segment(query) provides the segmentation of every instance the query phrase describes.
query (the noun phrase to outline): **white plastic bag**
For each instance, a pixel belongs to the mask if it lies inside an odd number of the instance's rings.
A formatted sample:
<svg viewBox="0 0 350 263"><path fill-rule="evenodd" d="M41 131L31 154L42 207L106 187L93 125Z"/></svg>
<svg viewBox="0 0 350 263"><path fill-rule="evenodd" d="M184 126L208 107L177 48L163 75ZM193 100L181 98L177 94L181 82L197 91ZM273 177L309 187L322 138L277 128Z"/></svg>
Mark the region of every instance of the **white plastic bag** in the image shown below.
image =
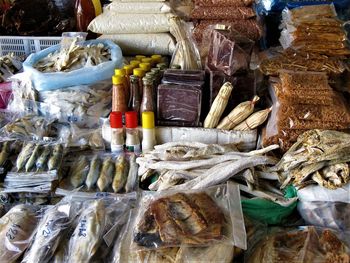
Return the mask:
<svg viewBox="0 0 350 263"><path fill-rule="evenodd" d="M170 55L174 52L176 43L173 37L168 33L158 33L156 34L123 34L107 35L103 35L99 38L105 39L109 39L113 41L120 46L123 51L123 55L134 55L139 54L150 55L155 54L166 55Z"/></svg>
<svg viewBox="0 0 350 263"><path fill-rule="evenodd" d="M106 7L106 10L113 12L117 14L155 14L168 13L172 12L170 7L167 3L161 2L147 2L137 1L128 3L124 2L120 2L114 1Z"/></svg>
<svg viewBox="0 0 350 263"><path fill-rule="evenodd" d="M174 15L168 14L137 14L139 15L131 14L121 14L117 15L113 12L109 12L107 11L98 16L89 24L88 29L93 32L101 34L124 34L147 33L160 33L169 32L170 28L169 18Z"/></svg>

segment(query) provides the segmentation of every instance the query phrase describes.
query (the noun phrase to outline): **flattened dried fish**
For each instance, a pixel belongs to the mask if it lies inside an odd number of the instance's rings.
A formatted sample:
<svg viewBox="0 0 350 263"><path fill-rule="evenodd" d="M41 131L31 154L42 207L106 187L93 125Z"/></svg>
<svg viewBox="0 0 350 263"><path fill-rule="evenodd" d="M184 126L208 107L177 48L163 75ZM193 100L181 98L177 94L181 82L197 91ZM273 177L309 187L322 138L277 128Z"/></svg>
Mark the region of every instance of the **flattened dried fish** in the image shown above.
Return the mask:
<svg viewBox="0 0 350 263"><path fill-rule="evenodd" d="M29 143L25 145L25 146L22 150L18 156L17 160L16 161L16 165L17 171L20 171L25 165L27 161L30 157L32 153L33 148L34 150L35 144L33 143Z"/></svg>
<svg viewBox="0 0 350 263"><path fill-rule="evenodd" d="M43 171L47 161L50 154L51 148L49 145L45 145L43 151L36 162L36 165L37 171Z"/></svg>
<svg viewBox="0 0 350 263"><path fill-rule="evenodd" d="M69 252L68 263L84 263L89 262L91 258L95 255L100 245L105 226L106 213L104 204L102 200L94 201L85 209L83 211L78 224L69 242Z"/></svg>
<svg viewBox="0 0 350 263"><path fill-rule="evenodd" d="M89 191L90 190L95 186L95 185L99 177L101 169L101 161L98 155L95 155L91 161L88 175L87 176L85 183Z"/></svg>
<svg viewBox="0 0 350 263"><path fill-rule="evenodd" d="M60 242L64 232L68 226L69 218L69 211L60 211L59 207L54 207L48 210L38 226L33 242L30 247L27 251L23 260L22 263L34 263L38 262L43 263L49 262Z"/></svg>
<svg viewBox="0 0 350 263"><path fill-rule="evenodd" d="M130 157L130 166L126 184L125 187L126 192L130 192L135 191L138 185L138 165L136 162L136 155L134 154L133 153Z"/></svg>
<svg viewBox="0 0 350 263"><path fill-rule="evenodd" d="M32 153L25 166L25 171L28 172L31 170L34 165L36 160L38 159L39 153L41 149L41 147L39 144L35 146Z"/></svg>
<svg viewBox="0 0 350 263"><path fill-rule="evenodd" d="M48 166L49 171L57 169L61 161L63 154L63 146L60 144L58 144L53 147L53 152L50 158L49 157Z"/></svg>
<svg viewBox="0 0 350 263"><path fill-rule="evenodd" d="M103 162L101 172L98 180L97 181L97 185L100 191L105 191L112 182L113 181L114 163L111 157L107 157Z"/></svg>
<svg viewBox="0 0 350 263"><path fill-rule="evenodd" d="M10 154L10 143L11 142L7 141L3 143L2 148L0 154L0 166L3 166Z"/></svg>
<svg viewBox="0 0 350 263"><path fill-rule="evenodd" d="M166 150L173 147L180 146L185 146L189 147L196 148L206 147L207 145L207 144L196 142L187 142L183 141L185 142L171 142L160 145L156 145L154 148L156 149L154 150Z"/></svg>
<svg viewBox="0 0 350 263"><path fill-rule="evenodd" d="M128 165L126 159L124 155L120 155L117 159L116 163L115 164L115 175L113 180L112 187L115 193L117 193L122 190L127 180L128 172Z"/></svg>
<svg viewBox="0 0 350 263"><path fill-rule="evenodd" d="M0 247L0 262L14 262L25 250L28 246L31 240L30 239L35 228L37 224L37 219L34 213L29 205L17 205L10 210L7 214L0 219L0 237L3 243Z"/></svg>
<svg viewBox="0 0 350 263"><path fill-rule="evenodd" d="M72 169L69 176L69 181L71 185L75 188L79 187L80 186L85 182L89 169L89 163L86 157L87 156L80 156L76 164L74 163L72 167L70 168Z"/></svg>

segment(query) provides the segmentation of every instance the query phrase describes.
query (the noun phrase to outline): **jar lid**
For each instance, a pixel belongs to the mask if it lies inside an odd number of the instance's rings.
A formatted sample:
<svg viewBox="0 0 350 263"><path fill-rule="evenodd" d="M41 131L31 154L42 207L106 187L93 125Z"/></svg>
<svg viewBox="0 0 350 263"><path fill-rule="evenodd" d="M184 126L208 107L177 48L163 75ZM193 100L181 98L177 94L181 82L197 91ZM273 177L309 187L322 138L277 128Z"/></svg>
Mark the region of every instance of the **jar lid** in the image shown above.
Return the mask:
<svg viewBox="0 0 350 263"><path fill-rule="evenodd" d="M115 111L110 113L110 124L111 128L123 128L122 117L122 112L118 111Z"/></svg>
<svg viewBox="0 0 350 263"><path fill-rule="evenodd" d="M126 73L125 69L119 68L117 69L115 69L115 75L118 76L125 76L126 74Z"/></svg>
<svg viewBox="0 0 350 263"><path fill-rule="evenodd" d="M129 64L134 67L138 67L141 62L137 60L131 60Z"/></svg>
<svg viewBox="0 0 350 263"><path fill-rule="evenodd" d="M162 61L162 57L163 56L156 54L151 56L152 60L156 63L160 63Z"/></svg>
<svg viewBox="0 0 350 263"><path fill-rule="evenodd" d="M138 121L137 112L135 111L129 111L125 113L126 127L127 128L137 128L138 126Z"/></svg>
<svg viewBox="0 0 350 263"><path fill-rule="evenodd" d="M140 68L135 68L133 71L133 75L137 76L141 78L145 75L145 73L144 69Z"/></svg>
<svg viewBox="0 0 350 263"><path fill-rule="evenodd" d="M135 67L131 65L126 65L123 67L126 73L126 75L130 75L133 74L133 70Z"/></svg>
<svg viewBox="0 0 350 263"><path fill-rule="evenodd" d="M116 75L112 76L112 81L113 85L117 85L124 84L125 82L125 77L123 76L114 76Z"/></svg>
<svg viewBox="0 0 350 263"><path fill-rule="evenodd" d="M139 64L139 67L145 71L149 71L151 68L151 64L147 62L148 63L145 62L143 62Z"/></svg>
<svg viewBox="0 0 350 263"><path fill-rule="evenodd" d="M148 111L146 111L142 113L142 128L151 129L155 128L154 112Z"/></svg>
<svg viewBox="0 0 350 263"><path fill-rule="evenodd" d="M135 58L136 60L143 61L141 60L147 57L143 55L136 55Z"/></svg>

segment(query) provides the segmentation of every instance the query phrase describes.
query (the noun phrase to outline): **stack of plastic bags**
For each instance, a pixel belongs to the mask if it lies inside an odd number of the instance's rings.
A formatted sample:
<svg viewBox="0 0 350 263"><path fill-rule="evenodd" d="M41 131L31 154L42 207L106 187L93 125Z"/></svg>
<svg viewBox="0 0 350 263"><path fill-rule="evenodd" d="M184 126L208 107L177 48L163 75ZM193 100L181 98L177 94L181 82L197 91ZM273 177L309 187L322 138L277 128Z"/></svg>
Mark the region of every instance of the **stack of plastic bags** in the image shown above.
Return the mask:
<svg viewBox="0 0 350 263"><path fill-rule="evenodd" d="M102 34L101 38L112 40L120 46L124 55L133 55L142 54L149 55L154 54L171 55L175 48L175 41L170 33L170 24L169 19L174 16L171 12L170 4L161 0L152 0L154 1L140 0L138 2L131 0L117 0L105 7L104 11L101 15L96 17L89 25L89 30L98 34Z"/></svg>
<svg viewBox="0 0 350 263"><path fill-rule="evenodd" d="M191 19L198 21L198 23L194 32L194 36L197 42L201 44L203 34L207 27L216 24L224 24L234 29L245 36L253 40L258 40L261 36L261 29L255 18L255 12L252 7L253 1L249 0L194 0L195 6L191 13Z"/></svg>

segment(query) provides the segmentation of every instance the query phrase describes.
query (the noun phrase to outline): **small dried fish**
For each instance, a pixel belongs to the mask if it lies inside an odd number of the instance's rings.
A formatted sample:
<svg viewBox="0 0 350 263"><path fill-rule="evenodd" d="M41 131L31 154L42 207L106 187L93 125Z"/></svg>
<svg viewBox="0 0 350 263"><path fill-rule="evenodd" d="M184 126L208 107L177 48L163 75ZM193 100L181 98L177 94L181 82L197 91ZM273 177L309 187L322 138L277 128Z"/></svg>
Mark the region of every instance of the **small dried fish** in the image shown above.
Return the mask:
<svg viewBox="0 0 350 263"><path fill-rule="evenodd" d="M0 154L0 166L3 166L6 161L8 158L10 154L10 143L11 142L7 141L3 143L2 148Z"/></svg>
<svg viewBox="0 0 350 263"><path fill-rule="evenodd" d="M45 145L43 151L36 162L36 165L37 171L43 171L49 156L51 151L51 147L49 145Z"/></svg>
<svg viewBox="0 0 350 263"><path fill-rule="evenodd" d="M128 172L128 165L126 159L124 155L120 155L117 159L116 163L115 164L115 175L113 180L112 187L115 193L117 193L122 190L127 180Z"/></svg>
<svg viewBox="0 0 350 263"><path fill-rule="evenodd" d="M51 156L48 161L48 169L49 171L57 169L62 158L63 154L63 146L60 144L58 144L53 147L53 152Z"/></svg>
<svg viewBox="0 0 350 263"><path fill-rule="evenodd" d="M23 263L34 263L38 262L43 263L49 262L59 244L64 232L68 226L69 218L69 211L60 211L59 207L54 207L48 210L38 226L33 242L27 251L22 262Z"/></svg>
<svg viewBox="0 0 350 263"><path fill-rule="evenodd" d="M28 172L32 169L35 163L38 158L40 150L41 150L41 147L38 143L34 148L32 153L25 166L25 171Z"/></svg>
<svg viewBox="0 0 350 263"><path fill-rule="evenodd" d="M30 157L32 153L33 148L34 150L35 144L33 143L27 143L22 150L18 156L17 160L16 161L16 165L17 171L20 171L25 165L27 161Z"/></svg>
<svg viewBox="0 0 350 263"><path fill-rule="evenodd" d="M97 181L97 185L100 191L105 191L110 184L111 184L113 180L114 164L111 157L107 157L103 162L101 172L98 180Z"/></svg>
<svg viewBox="0 0 350 263"><path fill-rule="evenodd" d="M173 142L165 143L161 145L157 145L154 147L156 151L157 150L166 150L173 147L180 146L185 146L189 147L196 148L206 147L208 145L203 143L197 142L188 142L184 141L182 142Z"/></svg>
<svg viewBox="0 0 350 263"><path fill-rule="evenodd" d="M76 164L75 162L71 168L71 170L68 180L69 178L70 185L76 188L80 186L85 182L89 169L89 163L86 156L80 156Z"/></svg>
<svg viewBox="0 0 350 263"><path fill-rule="evenodd" d="M83 210L82 214L80 217L79 222L69 242L68 263L77 263L79 262L84 263L89 262L91 258L95 255L100 245L104 231L106 214L105 206L102 200L96 200L91 203L87 208Z"/></svg>
<svg viewBox="0 0 350 263"><path fill-rule="evenodd" d="M95 155L92 160L90 165L89 172L86 179L85 183L89 191L90 190L95 186L95 185L99 177L101 169L101 161L98 155Z"/></svg>
<svg viewBox="0 0 350 263"><path fill-rule="evenodd" d="M138 185L138 165L136 162L136 155L134 154L133 153L130 157L130 166L126 184L125 187L125 189L127 193L130 192L135 191Z"/></svg>
<svg viewBox="0 0 350 263"><path fill-rule="evenodd" d="M28 246L30 242L30 238L37 225L37 219L34 212L29 205L25 205L21 204L13 207L7 214L0 219L0 237L3 243L0 247L0 262L15 262L18 257L23 253Z"/></svg>

